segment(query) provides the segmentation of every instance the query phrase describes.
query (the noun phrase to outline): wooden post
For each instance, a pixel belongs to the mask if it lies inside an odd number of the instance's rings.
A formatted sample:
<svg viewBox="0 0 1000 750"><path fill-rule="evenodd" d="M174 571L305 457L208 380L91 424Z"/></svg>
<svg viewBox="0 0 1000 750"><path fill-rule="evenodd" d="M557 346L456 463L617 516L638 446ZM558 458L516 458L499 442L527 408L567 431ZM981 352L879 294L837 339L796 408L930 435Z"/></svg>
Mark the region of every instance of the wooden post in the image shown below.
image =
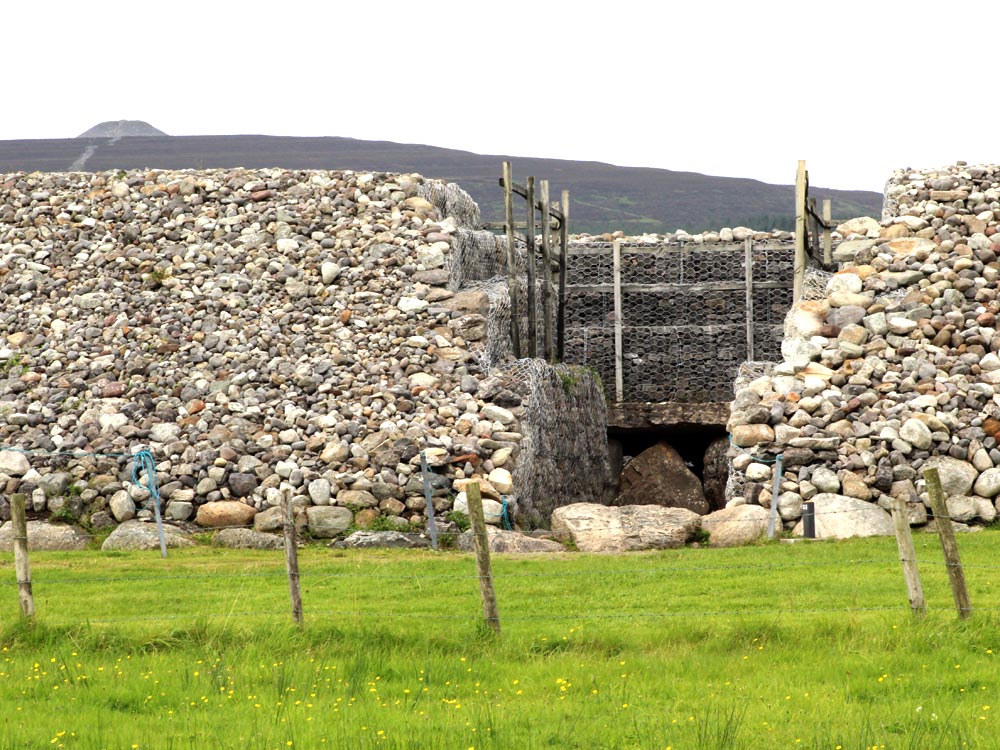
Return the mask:
<svg viewBox="0 0 1000 750"><path fill-rule="evenodd" d="M548 362L553 362L553 322L551 298L552 294L551 273L551 225L549 184L548 180L540 180L540 198L542 206L541 214L542 226L542 259L543 271L541 276L542 286L543 330L543 357Z"/></svg>
<svg viewBox="0 0 1000 750"><path fill-rule="evenodd" d="M569 259L568 239L569 235L568 225L569 217L569 190L563 190L561 196L561 208L562 218L560 228L560 260L558 288L559 303L557 318L557 361L562 362L565 356L565 323L567 300L567 278Z"/></svg>
<svg viewBox="0 0 1000 750"><path fill-rule="evenodd" d="M536 292L535 285L536 276L535 259L535 204L534 177L530 175L527 179L527 226L526 230L527 238L527 300L528 332L528 357L533 358L537 356Z"/></svg>
<svg viewBox="0 0 1000 750"><path fill-rule="evenodd" d="M924 476L945 560L956 608L961 619L967 618L971 613L971 606L955 537L937 469L931 468L924 471Z"/></svg>
<svg viewBox="0 0 1000 750"><path fill-rule="evenodd" d="M822 207L824 227L823 234L823 260L824 264L828 269L832 264L832 239L831 232L832 216L831 199L824 199Z"/></svg>
<svg viewBox="0 0 1000 750"><path fill-rule="evenodd" d="M777 533L779 520L778 505L778 498L783 477L783 454L777 454L775 462L772 486L771 501L769 512L768 533L768 539L774 539Z"/></svg>
<svg viewBox="0 0 1000 750"><path fill-rule="evenodd" d="M286 488L283 492L283 500L285 515L283 527L285 554L293 622L301 627L303 623L303 616L296 539L295 523L292 504L292 491Z"/></svg>
<svg viewBox="0 0 1000 750"><path fill-rule="evenodd" d="M13 543L15 562L15 569L21 613L22 617L33 620L35 613L28 548L27 527L25 504L25 493L14 493L11 497L10 505L11 509L11 520L14 534Z"/></svg>
<svg viewBox="0 0 1000 750"><path fill-rule="evenodd" d="M926 612L926 606L917 564L916 555L909 523L906 500L901 497L896 497L893 502L892 513L895 529L896 538L910 605L912 611L915 616L923 616Z"/></svg>
<svg viewBox="0 0 1000 750"><path fill-rule="evenodd" d="M620 403L624 401L623 372L623 326L621 268L621 248L622 240L616 239L613 243L613 280L614 312L614 339L615 361L615 387L616 401Z"/></svg>
<svg viewBox="0 0 1000 750"><path fill-rule="evenodd" d="M806 261L807 235L806 214L807 174L804 160L799 160L796 176L795 191L795 251L793 277L793 303L800 301L802 294Z"/></svg>
<svg viewBox="0 0 1000 750"><path fill-rule="evenodd" d="M503 165L504 195L505 222L507 249L507 268L511 323L511 339L513 355L518 360L521 356L519 301L519 281L517 272L513 201L513 179L511 162L505 161Z"/></svg>
<svg viewBox="0 0 1000 750"><path fill-rule="evenodd" d="M496 597L492 575L489 545L485 522L479 483L471 481L466 487L470 520L479 577L484 617L488 625L499 635L501 631Z"/></svg>
<svg viewBox="0 0 1000 750"><path fill-rule="evenodd" d="M745 305L746 325L747 361L754 361L755 357L754 334L753 270L753 237L747 237L745 241Z"/></svg>
<svg viewBox="0 0 1000 750"><path fill-rule="evenodd" d="M436 524L435 509L433 503L433 494L430 482L430 471L427 463L425 451L421 450L419 455L420 459L422 481L425 500L425 509L427 513L428 521L428 527L431 539L432 549L437 550L439 545Z"/></svg>

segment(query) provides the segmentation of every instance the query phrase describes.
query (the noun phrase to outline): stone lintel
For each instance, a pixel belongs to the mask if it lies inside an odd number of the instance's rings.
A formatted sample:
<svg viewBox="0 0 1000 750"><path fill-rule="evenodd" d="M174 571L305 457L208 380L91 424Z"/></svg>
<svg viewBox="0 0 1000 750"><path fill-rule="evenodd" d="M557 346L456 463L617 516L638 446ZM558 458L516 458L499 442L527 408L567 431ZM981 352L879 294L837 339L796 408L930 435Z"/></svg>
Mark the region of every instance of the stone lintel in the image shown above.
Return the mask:
<svg viewBox="0 0 1000 750"><path fill-rule="evenodd" d="M675 402L621 402L607 405L607 419L609 427L623 429L651 429L670 426L715 426L724 427L730 416L730 402L683 403Z"/></svg>

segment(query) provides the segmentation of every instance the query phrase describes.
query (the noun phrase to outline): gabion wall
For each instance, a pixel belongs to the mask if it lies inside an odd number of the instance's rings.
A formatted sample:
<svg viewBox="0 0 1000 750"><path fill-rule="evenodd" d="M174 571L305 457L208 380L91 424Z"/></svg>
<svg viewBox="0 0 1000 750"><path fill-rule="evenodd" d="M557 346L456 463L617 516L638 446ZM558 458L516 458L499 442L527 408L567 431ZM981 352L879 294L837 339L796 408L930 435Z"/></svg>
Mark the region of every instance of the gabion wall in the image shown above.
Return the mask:
<svg viewBox="0 0 1000 750"><path fill-rule="evenodd" d="M731 400L733 382L740 364L747 360L779 360L784 318L792 302L793 244L770 241L753 247L753 282L781 282L784 287L753 290L754 352L747 352L744 244L689 247L678 245L622 245L623 384L625 401L669 402L703 402ZM568 282L566 361L594 368L600 374L609 400L615 400L614 310L612 244L572 244ZM710 288L714 284L726 284L728 288Z"/></svg>

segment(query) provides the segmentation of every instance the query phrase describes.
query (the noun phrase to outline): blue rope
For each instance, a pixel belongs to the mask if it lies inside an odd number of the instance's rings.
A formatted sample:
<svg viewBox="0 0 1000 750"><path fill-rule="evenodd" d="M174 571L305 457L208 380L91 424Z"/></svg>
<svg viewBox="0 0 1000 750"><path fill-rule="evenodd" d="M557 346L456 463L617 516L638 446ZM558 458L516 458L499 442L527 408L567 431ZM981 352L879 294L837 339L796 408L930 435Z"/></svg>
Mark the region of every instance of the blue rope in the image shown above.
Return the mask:
<svg viewBox="0 0 1000 750"><path fill-rule="evenodd" d="M503 528L507 530L513 530L513 528L508 510L508 502L506 496L501 496L502 500L502 506L501 517Z"/></svg>
<svg viewBox="0 0 1000 750"><path fill-rule="evenodd" d="M159 507L160 503L160 494L157 479L157 474L155 461L151 452L148 448L143 448L134 455L134 462L132 478L132 482L141 488L147 489L156 506ZM146 480L145 485L141 480L144 472Z"/></svg>
<svg viewBox="0 0 1000 750"><path fill-rule="evenodd" d="M783 460L783 454L777 454L774 459L767 459L756 456L740 446L736 446L733 442L732 436L730 433L729 438L730 445L739 451L751 457L756 462L767 464L772 464L776 463L780 460Z"/></svg>

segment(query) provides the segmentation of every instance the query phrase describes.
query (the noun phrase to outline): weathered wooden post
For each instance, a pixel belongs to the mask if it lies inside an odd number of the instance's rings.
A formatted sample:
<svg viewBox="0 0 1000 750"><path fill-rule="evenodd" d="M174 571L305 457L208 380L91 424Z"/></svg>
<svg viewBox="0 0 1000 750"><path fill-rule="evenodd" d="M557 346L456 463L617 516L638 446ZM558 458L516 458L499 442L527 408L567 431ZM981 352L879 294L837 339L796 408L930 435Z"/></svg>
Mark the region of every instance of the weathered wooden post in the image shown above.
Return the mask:
<svg viewBox="0 0 1000 750"><path fill-rule="evenodd" d="M824 264L828 269L832 264L832 230L831 226L832 222L832 208L830 199L824 199L822 206L824 228L823 233L823 252Z"/></svg>
<svg viewBox="0 0 1000 750"><path fill-rule="evenodd" d="M614 340L615 362L615 391L616 401L620 403L624 401L623 370L623 317L621 273L621 239L615 239L613 243L613 287L614 309Z"/></svg>
<svg viewBox="0 0 1000 750"><path fill-rule="evenodd" d="M470 482L466 487L470 520L480 585L484 617L488 625L498 636L501 631L497 603L492 574L489 545L485 522L480 489L478 482Z"/></svg>
<svg viewBox="0 0 1000 750"><path fill-rule="evenodd" d="M747 361L754 361L755 357L754 326L754 305L753 294L754 280L753 241L752 237L747 237L744 243L745 285L745 300Z"/></svg>
<svg viewBox="0 0 1000 750"><path fill-rule="evenodd" d="M795 191L795 252L793 272L793 303L799 301L802 295L806 261L807 236L806 207L808 184L808 179L804 160L799 160L796 176Z"/></svg>
<svg viewBox="0 0 1000 750"><path fill-rule="evenodd" d="M286 565L289 587L293 623L301 627L303 623L303 615L296 539L295 522L292 504L292 492L289 488L283 491L284 519L283 528Z"/></svg>
<svg viewBox="0 0 1000 750"><path fill-rule="evenodd" d="M543 269L541 277L542 281L543 331L543 356L546 361L551 363L553 359L553 332L551 266L551 214L549 184L548 180L540 180L541 217L542 225L542 263Z"/></svg>
<svg viewBox="0 0 1000 750"><path fill-rule="evenodd" d="M504 197L505 221L507 252L507 268L511 323L511 341L514 358L521 358L520 328L519 281L517 272L513 199L513 179L511 162L505 161L503 165Z"/></svg>
<svg viewBox="0 0 1000 750"><path fill-rule="evenodd" d="M527 300L528 332L528 357L533 358L537 356L536 286L535 233L535 200L534 177L530 175L527 179L526 193L527 203L526 253L527 257Z"/></svg>
<svg viewBox="0 0 1000 750"><path fill-rule="evenodd" d="M896 497L893 502L892 514L895 530L895 534L911 609L915 616L923 616L926 612L926 606L917 564L916 555L908 517L906 500L901 497Z"/></svg>
<svg viewBox="0 0 1000 750"><path fill-rule="evenodd" d="M956 608L961 619L967 618L972 610L960 557L937 468L931 468L924 471L924 476L933 513L945 560Z"/></svg>
<svg viewBox="0 0 1000 750"><path fill-rule="evenodd" d="M569 190L563 190L561 196L561 210L562 216L560 228L560 249L559 286L559 303L557 319L557 358L559 362L564 361L565 353L565 323L567 300L567 280L569 257L568 241L569 233L568 227L569 215Z"/></svg>
<svg viewBox="0 0 1000 750"><path fill-rule="evenodd" d="M16 493L11 496L10 506L11 510L11 520L14 532L13 543L15 562L15 567L21 615L29 620L33 619L35 614L28 547L27 524L25 506L25 495L21 493Z"/></svg>

